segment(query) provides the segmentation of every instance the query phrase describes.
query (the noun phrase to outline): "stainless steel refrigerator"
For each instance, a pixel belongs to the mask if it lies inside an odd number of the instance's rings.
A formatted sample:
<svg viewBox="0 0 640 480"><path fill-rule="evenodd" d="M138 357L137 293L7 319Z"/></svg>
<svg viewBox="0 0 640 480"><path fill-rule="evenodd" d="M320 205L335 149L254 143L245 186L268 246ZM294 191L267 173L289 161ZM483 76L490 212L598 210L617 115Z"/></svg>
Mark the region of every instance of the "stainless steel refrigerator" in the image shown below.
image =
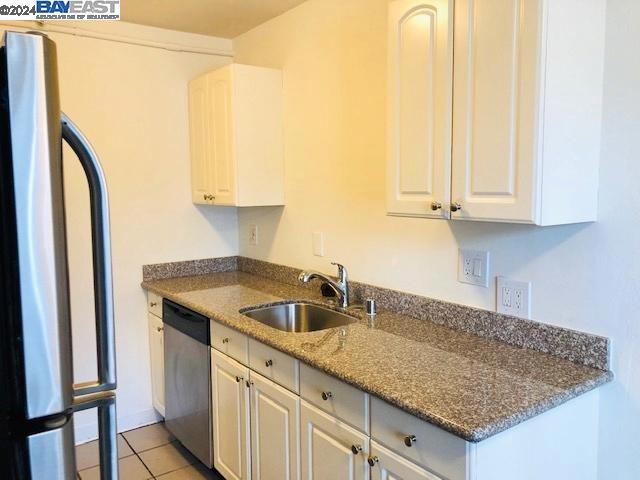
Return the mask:
<svg viewBox="0 0 640 480"><path fill-rule="evenodd" d="M108 202L105 178L94 150L78 128L61 112L58 87L56 44L47 37L38 33L6 32L0 51L0 478L45 480L76 478L73 420L74 412L97 407L98 414L101 473L103 479L117 479L115 396L116 381ZM73 385L71 328L64 202L62 147L64 139L76 154L87 176L90 194L92 257L94 274L95 313L98 377L95 381Z"/></svg>

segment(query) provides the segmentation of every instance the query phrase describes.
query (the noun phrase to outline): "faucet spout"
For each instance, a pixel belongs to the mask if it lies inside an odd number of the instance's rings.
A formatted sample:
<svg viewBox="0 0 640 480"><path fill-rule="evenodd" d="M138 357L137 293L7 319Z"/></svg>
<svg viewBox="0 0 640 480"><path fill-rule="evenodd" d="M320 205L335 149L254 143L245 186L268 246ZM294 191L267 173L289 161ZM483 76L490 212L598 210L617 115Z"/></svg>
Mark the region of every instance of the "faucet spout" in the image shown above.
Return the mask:
<svg viewBox="0 0 640 480"><path fill-rule="evenodd" d="M341 307L346 308L349 306L348 279L347 270L343 265L336 263L331 264L338 266L338 277L334 278L317 271L311 270L307 271L303 271L300 273L298 278L301 283L307 283L314 279L318 279L327 284L334 290L339 300Z"/></svg>

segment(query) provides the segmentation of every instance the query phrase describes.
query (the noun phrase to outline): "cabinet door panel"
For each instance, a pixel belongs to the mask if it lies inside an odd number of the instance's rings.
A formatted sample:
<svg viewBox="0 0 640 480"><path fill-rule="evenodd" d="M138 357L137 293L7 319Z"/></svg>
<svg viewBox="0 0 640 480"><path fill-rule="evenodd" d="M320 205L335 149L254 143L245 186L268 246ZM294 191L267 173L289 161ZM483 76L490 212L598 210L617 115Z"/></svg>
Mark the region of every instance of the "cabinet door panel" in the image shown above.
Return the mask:
<svg viewBox="0 0 640 480"><path fill-rule="evenodd" d="M148 322L150 354L150 363L152 387L152 402L155 409L163 416L165 415L164 399L165 395L164 388L164 336L162 320L149 312L148 317Z"/></svg>
<svg viewBox="0 0 640 480"><path fill-rule="evenodd" d="M206 77L199 77L189 82L189 116L192 196L193 203L202 204L209 204L208 198L212 191L209 148L209 137L210 133L209 110L210 110L207 91L207 82Z"/></svg>
<svg viewBox="0 0 640 480"><path fill-rule="evenodd" d="M248 480L250 473L249 435L249 401L248 396L249 390L246 385L249 377L249 370L245 367L223 354L211 349L212 375L212 398L214 467L228 480Z"/></svg>
<svg viewBox="0 0 640 480"><path fill-rule="evenodd" d="M437 476L417 465L385 448L372 440L370 457L377 461L371 469L371 480L440 480L440 477Z"/></svg>
<svg viewBox="0 0 640 480"><path fill-rule="evenodd" d="M210 164L213 186L214 204L235 205L235 167L233 138L232 87L231 67L226 67L215 71L207 76L210 105L211 124L210 147L211 162Z"/></svg>
<svg viewBox="0 0 640 480"><path fill-rule="evenodd" d="M299 476L299 424L300 402L299 397L280 386L256 373L251 372L251 434L252 476L253 480L297 480Z"/></svg>
<svg viewBox="0 0 640 480"><path fill-rule="evenodd" d="M444 217L448 217L448 209L431 210L432 201L444 204L449 200L450 182L452 66L452 2L448 0L397 0L389 4L389 43L388 47L389 119L388 182L388 211L393 214Z"/></svg>
<svg viewBox="0 0 640 480"><path fill-rule="evenodd" d="M307 403L302 400L301 405L301 449L302 479L307 480L363 480L369 478L369 468L366 460L369 449L369 440L367 436ZM361 452L355 453L351 450L353 446L362 448Z"/></svg>
<svg viewBox="0 0 640 480"><path fill-rule="evenodd" d="M453 214L451 218L525 222L535 222L538 175L538 106L541 25L542 11L541 0L457 0L455 6L455 59L452 176L452 201L462 204L462 210Z"/></svg>

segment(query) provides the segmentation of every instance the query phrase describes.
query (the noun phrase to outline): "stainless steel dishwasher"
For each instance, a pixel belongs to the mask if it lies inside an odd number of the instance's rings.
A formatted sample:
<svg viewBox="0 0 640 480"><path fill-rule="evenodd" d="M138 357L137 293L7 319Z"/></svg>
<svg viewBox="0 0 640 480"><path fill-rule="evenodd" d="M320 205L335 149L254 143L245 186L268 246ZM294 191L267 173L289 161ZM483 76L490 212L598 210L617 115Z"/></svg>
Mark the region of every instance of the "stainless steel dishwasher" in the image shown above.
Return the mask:
<svg viewBox="0 0 640 480"><path fill-rule="evenodd" d="M175 303L165 299L163 303L165 381L165 423L168 430L193 454L210 469L213 465L212 457L210 365L209 334L209 319Z"/></svg>

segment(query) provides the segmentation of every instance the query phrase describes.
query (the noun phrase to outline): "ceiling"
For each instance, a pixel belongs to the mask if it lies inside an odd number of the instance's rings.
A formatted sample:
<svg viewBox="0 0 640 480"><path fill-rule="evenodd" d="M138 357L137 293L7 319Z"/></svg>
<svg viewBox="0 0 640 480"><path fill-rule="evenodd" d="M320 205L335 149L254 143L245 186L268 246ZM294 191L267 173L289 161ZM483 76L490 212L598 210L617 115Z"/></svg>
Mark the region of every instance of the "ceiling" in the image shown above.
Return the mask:
<svg viewBox="0 0 640 480"><path fill-rule="evenodd" d="M176 1L164 0L127 0L121 2L121 20L138 24L226 38L233 38L278 15L304 2L306 0L180 0Z"/></svg>

